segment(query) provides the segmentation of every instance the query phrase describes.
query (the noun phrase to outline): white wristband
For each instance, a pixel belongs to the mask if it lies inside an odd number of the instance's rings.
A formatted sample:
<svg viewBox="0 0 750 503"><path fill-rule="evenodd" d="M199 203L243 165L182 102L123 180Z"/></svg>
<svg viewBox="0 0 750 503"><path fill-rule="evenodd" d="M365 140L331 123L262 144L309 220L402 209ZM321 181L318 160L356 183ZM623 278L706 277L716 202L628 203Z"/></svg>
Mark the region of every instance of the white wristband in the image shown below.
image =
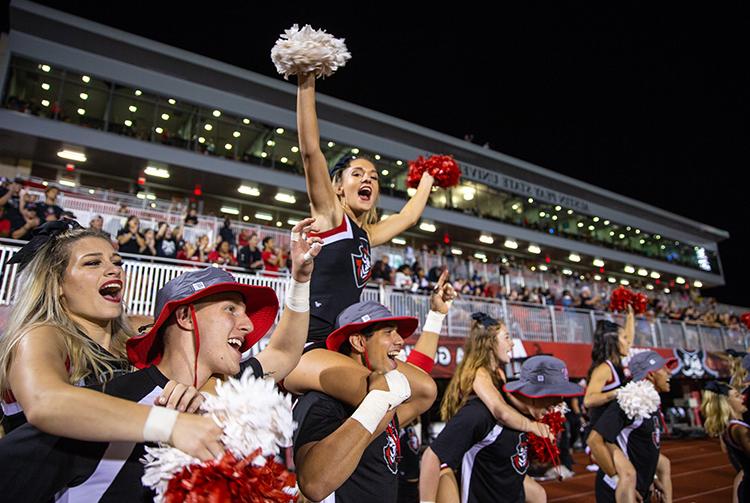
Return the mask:
<svg viewBox="0 0 750 503"><path fill-rule="evenodd" d="M393 401L390 393L379 390L374 390L369 392L359 406L351 416L351 418L357 421L368 431L372 434L377 428L380 422L388 411Z"/></svg>
<svg viewBox="0 0 750 503"><path fill-rule="evenodd" d="M169 442L177 419L179 414L178 410L169 409L165 407L152 406L146 421L143 427L143 437L145 442Z"/></svg>
<svg viewBox="0 0 750 503"><path fill-rule="evenodd" d="M310 281L301 283L292 278L291 279L287 287L285 306L295 312L305 312L309 311L310 305Z"/></svg>
<svg viewBox="0 0 750 503"><path fill-rule="evenodd" d="M619 476L617 475L611 476L611 477L605 474L603 478L604 482L612 489L616 489L619 481Z"/></svg>
<svg viewBox="0 0 750 503"><path fill-rule="evenodd" d="M443 322L446 315L431 310L428 314L423 325L422 330L424 332L431 332L439 334L441 333L442 327Z"/></svg>

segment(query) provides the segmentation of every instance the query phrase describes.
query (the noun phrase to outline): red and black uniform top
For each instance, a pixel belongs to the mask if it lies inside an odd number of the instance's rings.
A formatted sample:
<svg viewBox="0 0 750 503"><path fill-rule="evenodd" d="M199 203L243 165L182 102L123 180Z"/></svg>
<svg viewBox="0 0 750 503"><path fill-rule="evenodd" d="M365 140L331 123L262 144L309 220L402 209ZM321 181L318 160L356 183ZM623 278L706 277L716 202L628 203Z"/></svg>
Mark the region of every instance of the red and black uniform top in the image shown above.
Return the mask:
<svg viewBox="0 0 750 503"><path fill-rule="evenodd" d="M352 220L348 215L344 214L341 224L335 228L317 235L323 239L323 249L316 259L311 281L310 302L310 326L307 342L323 346L326 338L334 329L336 318L344 309L360 300L361 293L371 276L372 270L370 254L370 245L367 233Z"/></svg>

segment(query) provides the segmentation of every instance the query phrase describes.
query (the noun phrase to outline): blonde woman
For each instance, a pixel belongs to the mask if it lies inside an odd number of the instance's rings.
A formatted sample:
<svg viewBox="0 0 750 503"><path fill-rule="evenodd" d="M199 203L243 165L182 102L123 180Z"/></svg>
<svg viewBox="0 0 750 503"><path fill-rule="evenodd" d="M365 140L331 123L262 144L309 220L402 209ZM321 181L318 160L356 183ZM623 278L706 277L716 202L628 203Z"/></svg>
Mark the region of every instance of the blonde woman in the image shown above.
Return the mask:
<svg viewBox="0 0 750 503"><path fill-rule="evenodd" d="M707 434L713 437L719 437L728 454L730 460L739 472L735 478L734 486L733 501L743 503L750 502L750 483L744 480L744 476L750 468L750 426L741 419L747 409L742 395L734 388L720 381L710 381L704 388L701 407L701 411L704 418L704 428Z"/></svg>
<svg viewBox="0 0 750 503"><path fill-rule="evenodd" d="M222 452L219 440L222 431L208 418L182 412L171 426L163 424L158 407L150 407L115 398L80 386L106 382L116 375L130 370L125 351L125 342L132 334L124 314L122 296L125 285L121 259L106 236L96 231L82 229L76 222L69 221L49 222L42 226L31 241L15 255L12 261L22 269L16 301L11 311L7 328L0 339L0 387L5 415L11 417L11 427L27 421L45 432L87 441L166 441L193 455L208 451ZM173 385L159 398L159 402L183 410L196 408L195 390L184 394L186 387Z"/></svg>
<svg viewBox="0 0 750 503"><path fill-rule="evenodd" d="M473 313L471 330L464 347L464 356L457 368L446 390L440 409L443 421L448 421L473 397L478 397L490 411L497 422L511 429L523 432L529 432L541 437L550 437L549 426L529 419L508 404L500 390L507 380L502 367L511 362L513 343L507 329L503 323L483 313ZM440 483L441 501L453 501L451 488L454 484L445 484L441 477L454 478L449 468L440 470L441 463L434 452L428 448L423 455L420 476L420 499L424 501L435 501ZM546 495L542 487L531 478L525 476L524 487L527 501L546 501Z"/></svg>

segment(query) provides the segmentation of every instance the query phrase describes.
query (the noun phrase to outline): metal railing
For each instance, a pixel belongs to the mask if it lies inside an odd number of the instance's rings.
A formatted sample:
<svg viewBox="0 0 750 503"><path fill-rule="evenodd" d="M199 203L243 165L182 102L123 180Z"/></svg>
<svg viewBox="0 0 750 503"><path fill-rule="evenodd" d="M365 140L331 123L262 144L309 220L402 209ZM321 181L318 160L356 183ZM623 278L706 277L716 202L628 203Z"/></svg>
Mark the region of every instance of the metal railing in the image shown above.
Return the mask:
<svg viewBox="0 0 750 503"><path fill-rule="evenodd" d="M572 343L592 343L596 321L606 319L623 324L624 318L620 314L545 305L510 302L503 299L489 299L465 297L455 300L441 335L453 337L466 337L469 333L472 313L481 311L505 322L513 337L529 341ZM749 333L744 330L659 319L649 320L638 316L636 320L635 345L671 348L701 349L707 351L720 351L729 348L743 350L748 347ZM151 258L140 260L125 257L124 266L126 281L124 301L128 314L152 316L157 292L167 282L182 273L200 268L214 266L209 264ZM416 316L422 323L429 310L429 296L393 290L391 287L370 287L363 290L362 299L378 301L388 306L395 316ZM0 305L12 304L19 287L17 266L6 263L20 247L2 243L0 252ZM280 299L285 298L288 276L269 276L238 272L236 268L229 268L240 283L267 286L274 289Z"/></svg>

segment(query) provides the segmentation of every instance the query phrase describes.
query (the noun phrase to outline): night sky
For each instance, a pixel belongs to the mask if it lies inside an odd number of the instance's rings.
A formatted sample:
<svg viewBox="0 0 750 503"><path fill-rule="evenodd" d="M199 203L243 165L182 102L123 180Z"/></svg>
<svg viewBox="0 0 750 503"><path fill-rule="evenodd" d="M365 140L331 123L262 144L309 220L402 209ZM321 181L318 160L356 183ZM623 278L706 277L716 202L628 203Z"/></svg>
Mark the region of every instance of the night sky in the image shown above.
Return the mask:
<svg viewBox="0 0 750 503"><path fill-rule="evenodd" d="M749 274L746 260L748 137L750 73L750 17L740 2L702 3L702 7L637 5L566 2L481 8L463 2L445 10L404 11L406 3L350 2L348 9L325 8L311 1L300 7L288 2L210 2L184 9L185 3L132 2L48 1L40 3L279 79L268 55L279 34L295 22L325 29L345 39L353 57L347 66L319 85L318 91L458 137L471 132L478 143L490 142L491 148L728 231L732 236L719 247L728 286L706 291L723 302L750 306Z"/></svg>

